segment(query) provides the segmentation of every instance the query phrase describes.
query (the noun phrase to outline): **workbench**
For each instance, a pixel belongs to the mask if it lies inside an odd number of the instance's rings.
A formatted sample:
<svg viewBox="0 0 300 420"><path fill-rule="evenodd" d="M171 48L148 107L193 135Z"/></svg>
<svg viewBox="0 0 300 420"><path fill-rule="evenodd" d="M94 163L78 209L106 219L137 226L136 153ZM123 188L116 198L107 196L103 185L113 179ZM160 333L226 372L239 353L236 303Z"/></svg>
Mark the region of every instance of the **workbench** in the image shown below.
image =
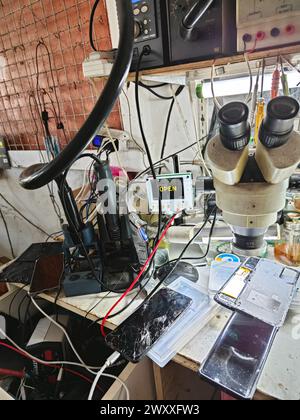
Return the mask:
<svg viewBox="0 0 300 420"><path fill-rule="evenodd" d="M196 336L176 355L172 363L162 369L154 364L154 373L157 399L162 400L173 399L174 395L181 399L196 399L200 384L194 387L191 382L200 381L198 373L199 368L208 354L216 340L228 321L232 313L220 307L220 310ZM290 312L283 328L279 331L259 383L255 399L300 400L300 309L299 312ZM106 292L98 295L69 298L61 296L57 299L57 303L60 307L93 321L104 316L119 297L119 295L110 294L108 298ZM124 321L140 304L143 300L143 296L139 296L130 307L121 314L106 323L106 327L113 329ZM180 367L184 369L183 373L190 384L189 389L186 393L181 385L181 379L177 379L179 391L174 390L177 371ZM200 279L199 283L202 288L208 288L209 268L199 268ZM55 303L57 293L53 293L41 293L40 297L50 302ZM135 295L136 291L126 297L117 310L127 305ZM195 245L189 251L194 255L198 251L200 256L200 247ZM92 311L88 313L98 301L99 303ZM181 250L176 247L175 255ZM10 290L14 287L19 285L10 286Z"/></svg>

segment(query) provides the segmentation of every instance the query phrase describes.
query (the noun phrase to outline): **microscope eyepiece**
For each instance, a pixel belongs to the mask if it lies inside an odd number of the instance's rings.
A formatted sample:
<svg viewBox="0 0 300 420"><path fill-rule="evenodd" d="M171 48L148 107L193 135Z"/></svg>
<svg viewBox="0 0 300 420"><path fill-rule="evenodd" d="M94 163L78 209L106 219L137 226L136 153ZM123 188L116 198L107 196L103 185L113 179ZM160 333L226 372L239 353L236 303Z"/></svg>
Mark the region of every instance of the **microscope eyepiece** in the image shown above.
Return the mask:
<svg viewBox="0 0 300 420"><path fill-rule="evenodd" d="M249 112L249 108L245 103L239 102L232 102L222 107L219 112L218 117L220 125L220 134L221 140L223 144L227 149L235 151L239 151L244 149L248 145L250 138L251 132L250 125L248 122Z"/></svg>
<svg viewBox="0 0 300 420"><path fill-rule="evenodd" d="M299 111L299 103L293 98L286 96L282 96L274 99L268 104L266 117L260 129L260 140L265 147L270 148L275 148L284 145L288 140L294 128L294 121Z"/></svg>

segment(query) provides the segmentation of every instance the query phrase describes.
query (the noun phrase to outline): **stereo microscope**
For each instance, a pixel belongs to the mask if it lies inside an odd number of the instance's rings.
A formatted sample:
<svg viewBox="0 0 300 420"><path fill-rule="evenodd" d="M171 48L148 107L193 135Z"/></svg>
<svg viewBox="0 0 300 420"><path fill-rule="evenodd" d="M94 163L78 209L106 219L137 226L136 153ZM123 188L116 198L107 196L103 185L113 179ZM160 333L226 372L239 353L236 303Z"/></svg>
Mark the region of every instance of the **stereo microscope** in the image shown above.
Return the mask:
<svg viewBox="0 0 300 420"><path fill-rule="evenodd" d="M233 102L224 106L219 112L220 133L209 142L207 149L207 159L212 171L216 193L217 205L222 212L224 220L231 228L234 236L233 243L233 252L239 255L252 256L260 256L264 254L267 246L264 237L269 227L277 222L279 213L284 209L286 202L286 194L289 184L289 180L300 163L300 135L294 131L294 121L299 111L299 103L291 97L282 96L271 101L268 106L266 116L260 128L259 140L255 151L250 150L251 127L248 121L249 115L249 110L246 104L239 102Z"/></svg>

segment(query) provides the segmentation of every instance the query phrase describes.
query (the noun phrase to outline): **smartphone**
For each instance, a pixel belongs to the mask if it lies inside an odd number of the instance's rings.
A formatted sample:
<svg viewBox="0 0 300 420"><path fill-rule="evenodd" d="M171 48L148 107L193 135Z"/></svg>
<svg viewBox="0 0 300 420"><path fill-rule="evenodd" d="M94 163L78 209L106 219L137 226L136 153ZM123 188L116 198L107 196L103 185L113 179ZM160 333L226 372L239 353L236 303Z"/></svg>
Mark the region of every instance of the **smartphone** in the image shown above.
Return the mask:
<svg viewBox="0 0 300 420"><path fill-rule="evenodd" d="M257 388L257 385L278 330L278 329L251 316L240 313L235 313L231 318L207 358L200 370L200 374L203 378L216 385L221 387L224 391L238 398L248 400L253 398Z"/></svg>
<svg viewBox="0 0 300 420"><path fill-rule="evenodd" d="M284 324L289 309L298 287L300 273L296 270L278 263L274 261L265 259L249 258L233 275L221 290L214 298L220 304L234 311L239 311L259 319L264 322L279 328Z"/></svg>
<svg viewBox="0 0 300 420"><path fill-rule="evenodd" d="M128 361L132 363L138 363L149 352L152 347L159 339L185 312L189 308L193 300L179 293L167 288L163 288L154 295L150 300L146 300L140 307L115 330L106 336L106 343L112 350L117 351Z"/></svg>
<svg viewBox="0 0 300 420"><path fill-rule="evenodd" d="M41 257L36 261L30 285L29 292L30 296L34 296L37 294L58 289L60 285L63 278L64 270L64 254L57 254L59 255L45 256Z"/></svg>
<svg viewBox="0 0 300 420"><path fill-rule="evenodd" d="M227 307L229 309L236 309L235 305L239 297L241 296L245 289L252 273L255 269L259 262L259 258L253 257L247 259L245 263L238 267L234 274L230 278L225 284L215 297L216 302L223 306Z"/></svg>

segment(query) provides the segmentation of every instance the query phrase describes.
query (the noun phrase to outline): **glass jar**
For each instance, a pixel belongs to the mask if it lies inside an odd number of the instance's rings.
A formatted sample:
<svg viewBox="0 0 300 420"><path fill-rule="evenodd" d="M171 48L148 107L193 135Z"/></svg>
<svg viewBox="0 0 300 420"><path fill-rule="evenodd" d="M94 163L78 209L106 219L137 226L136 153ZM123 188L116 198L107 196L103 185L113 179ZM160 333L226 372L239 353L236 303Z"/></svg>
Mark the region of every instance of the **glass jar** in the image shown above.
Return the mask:
<svg viewBox="0 0 300 420"><path fill-rule="evenodd" d="M298 193L294 195L293 198L293 203L296 210L300 211L300 194Z"/></svg>
<svg viewBox="0 0 300 420"><path fill-rule="evenodd" d="M300 220L295 220L293 221L287 221L284 226L282 231L281 240L275 246L275 258L280 262L286 265L293 266L300 266Z"/></svg>

